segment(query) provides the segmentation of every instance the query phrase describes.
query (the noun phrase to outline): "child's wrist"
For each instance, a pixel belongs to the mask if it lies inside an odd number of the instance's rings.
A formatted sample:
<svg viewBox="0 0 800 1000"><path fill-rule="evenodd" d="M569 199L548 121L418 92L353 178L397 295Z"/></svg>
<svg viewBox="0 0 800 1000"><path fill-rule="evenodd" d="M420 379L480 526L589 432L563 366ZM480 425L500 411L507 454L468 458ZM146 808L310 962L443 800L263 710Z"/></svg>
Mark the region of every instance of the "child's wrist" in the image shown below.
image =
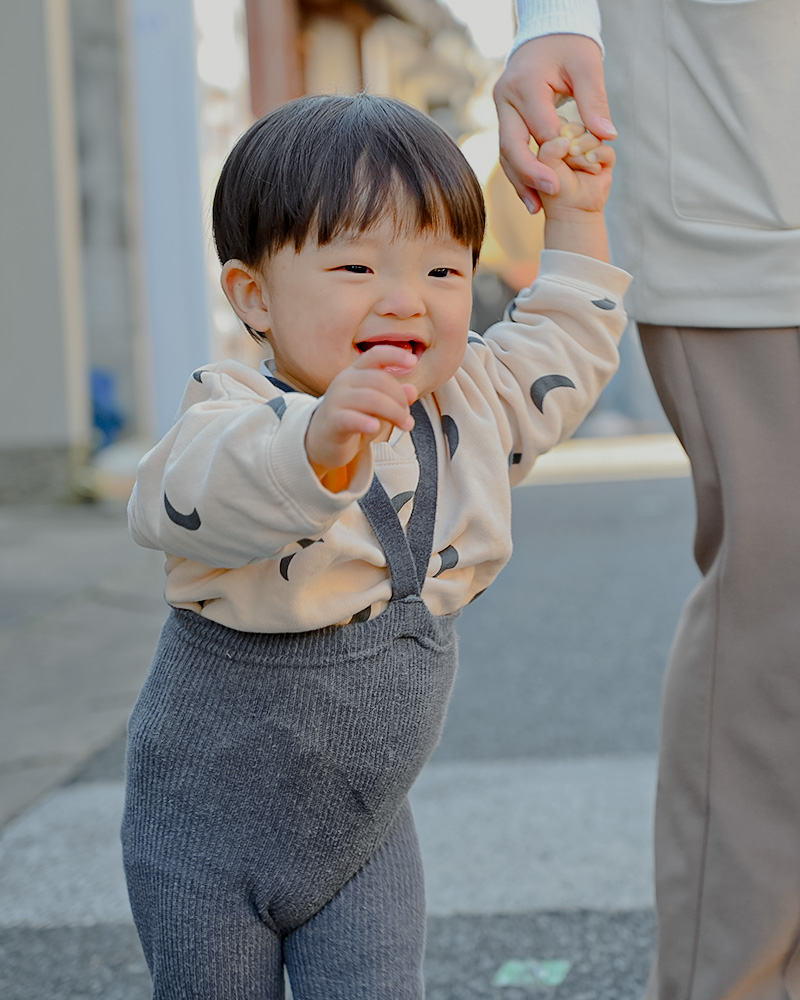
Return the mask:
<svg viewBox="0 0 800 1000"><path fill-rule="evenodd" d="M603 210L594 211L579 209L569 209L565 207L546 217L544 229L544 248L576 253L606 261L609 259L608 239Z"/></svg>
<svg viewBox="0 0 800 1000"><path fill-rule="evenodd" d="M552 203L545 205L545 229L556 224L563 225L575 225L579 226L590 225L596 225L605 226L604 213L604 206L590 209L557 204L559 199L554 199Z"/></svg>

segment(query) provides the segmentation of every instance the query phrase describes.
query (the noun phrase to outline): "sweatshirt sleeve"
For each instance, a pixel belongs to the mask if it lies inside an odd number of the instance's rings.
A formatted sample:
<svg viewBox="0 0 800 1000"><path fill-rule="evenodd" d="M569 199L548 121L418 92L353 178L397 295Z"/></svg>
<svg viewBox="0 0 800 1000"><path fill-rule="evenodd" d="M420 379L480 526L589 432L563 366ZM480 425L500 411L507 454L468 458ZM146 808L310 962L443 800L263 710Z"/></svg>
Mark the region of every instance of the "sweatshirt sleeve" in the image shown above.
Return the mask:
<svg viewBox="0 0 800 1000"><path fill-rule="evenodd" d="M471 345L493 383L498 409L495 414L507 449L512 486L523 480L538 457L575 432L618 367L618 343L628 323L622 301L631 276L608 264L584 256L560 251L542 251L539 275L531 287L520 292L507 309L505 319L490 328L482 339L486 346Z"/></svg>
<svg viewBox="0 0 800 1000"><path fill-rule="evenodd" d="M373 474L371 455L366 454L357 466L350 490L332 494L320 482L307 459L304 436L319 399L300 393L283 393L258 372L233 361L198 369L191 377L174 427L139 463L136 481L128 507L129 530L138 544L217 567L234 568L276 555L288 544L324 533L342 512L368 490Z"/></svg>
<svg viewBox="0 0 800 1000"><path fill-rule="evenodd" d="M584 35L594 40L603 49L601 34L601 19L597 0L516 0L518 23L518 30L512 45L509 56L525 42L549 34L563 33Z"/></svg>

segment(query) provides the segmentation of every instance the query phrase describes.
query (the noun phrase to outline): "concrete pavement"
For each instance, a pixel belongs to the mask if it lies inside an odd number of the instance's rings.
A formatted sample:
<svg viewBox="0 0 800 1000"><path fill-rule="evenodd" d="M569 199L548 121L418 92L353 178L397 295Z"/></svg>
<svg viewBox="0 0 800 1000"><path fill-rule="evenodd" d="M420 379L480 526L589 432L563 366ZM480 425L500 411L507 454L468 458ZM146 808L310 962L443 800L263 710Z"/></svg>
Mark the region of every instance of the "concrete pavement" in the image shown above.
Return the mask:
<svg viewBox="0 0 800 1000"><path fill-rule="evenodd" d="M686 469L669 439L653 440L638 468L629 447L575 442L540 470L537 486L516 492L516 556L493 589L462 618L462 671L443 743L412 793L427 871L429 915L428 1000L637 998L646 976L652 939L651 835L659 679L680 602L694 579L690 561L691 499L688 479L638 480L637 475L673 477ZM149 981L127 908L118 843L125 719L143 679L163 617L160 555L135 548L125 534L122 506L118 502L86 507L0 509L0 826L0 993L5 1000L147 1000ZM565 972L536 962L567 962L564 982L549 985L534 976ZM582 450L586 475L595 485L578 482Z"/></svg>
<svg viewBox="0 0 800 1000"><path fill-rule="evenodd" d="M112 504L47 507L0 507L0 783L0 824L8 821L44 793L66 780L87 757L104 747L123 728L133 700L143 680L165 609L159 595L162 556L135 547L125 533L123 506Z"/></svg>

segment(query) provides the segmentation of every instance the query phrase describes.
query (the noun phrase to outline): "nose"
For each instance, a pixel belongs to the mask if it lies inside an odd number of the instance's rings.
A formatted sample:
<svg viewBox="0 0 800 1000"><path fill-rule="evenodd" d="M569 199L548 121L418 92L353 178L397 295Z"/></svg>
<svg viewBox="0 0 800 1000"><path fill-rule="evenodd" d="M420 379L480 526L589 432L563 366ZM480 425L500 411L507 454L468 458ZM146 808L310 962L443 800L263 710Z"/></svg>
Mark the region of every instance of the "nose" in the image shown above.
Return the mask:
<svg viewBox="0 0 800 1000"><path fill-rule="evenodd" d="M381 315L404 319L411 318L425 314L426 310L424 299L416 287L411 283L395 283L385 289L376 305L376 311Z"/></svg>

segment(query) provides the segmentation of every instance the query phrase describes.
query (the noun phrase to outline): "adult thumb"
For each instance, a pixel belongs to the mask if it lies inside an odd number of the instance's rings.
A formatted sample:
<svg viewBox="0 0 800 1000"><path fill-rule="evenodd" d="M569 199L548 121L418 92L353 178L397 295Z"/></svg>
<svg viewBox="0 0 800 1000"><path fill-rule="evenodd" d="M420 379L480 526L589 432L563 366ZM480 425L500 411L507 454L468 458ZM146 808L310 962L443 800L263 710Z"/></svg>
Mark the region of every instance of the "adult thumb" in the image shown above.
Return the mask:
<svg viewBox="0 0 800 1000"><path fill-rule="evenodd" d="M617 137L617 131L612 121L607 98L601 57L598 52L598 60L584 63L577 75L573 74L572 85L574 98L581 118L587 129L600 140L611 140Z"/></svg>

